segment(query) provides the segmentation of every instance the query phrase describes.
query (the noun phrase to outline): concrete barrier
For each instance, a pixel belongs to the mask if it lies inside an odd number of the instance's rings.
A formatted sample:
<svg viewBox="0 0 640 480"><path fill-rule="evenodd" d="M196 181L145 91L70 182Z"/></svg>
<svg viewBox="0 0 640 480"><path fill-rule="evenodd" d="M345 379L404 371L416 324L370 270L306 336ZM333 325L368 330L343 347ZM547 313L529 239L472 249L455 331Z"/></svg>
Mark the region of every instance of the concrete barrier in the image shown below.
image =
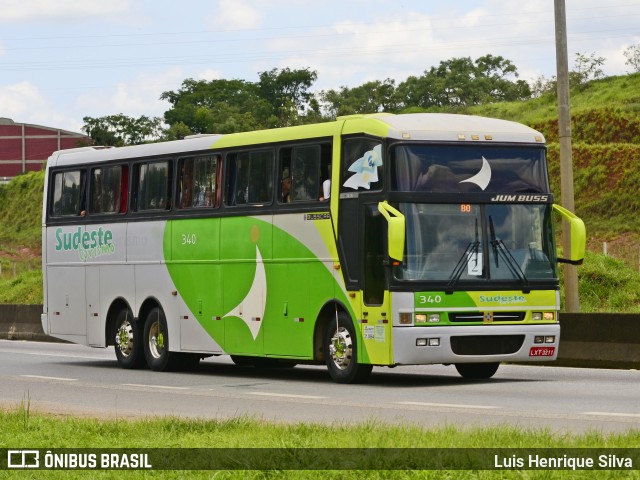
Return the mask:
<svg viewBox="0 0 640 480"><path fill-rule="evenodd" d="M640 369L640 314L611 314L607 313L591 314L576 314L560 313L561 337L558 360L547 365L594 368ZM0 339L42 341L63 342L43 333L40 317L43 305L24 305L0 304Z"/></svg>
<svg viewBox="0 0 640 480"><path fill-rule="evenodd" d="M0 339L41 341L58 342L62 341L44 334L42 327L40 316L43 310L43 305L38 305L0 304Z"/></svg>
<svg viewBox="0 0 640 480"><path fill-rule="evenodd" d="M614 314L610 313L584 314L580 313L576 314L560 313L561 339L558 359L552 365L594 368L607 368L640 369L640 314Z"/></svg>

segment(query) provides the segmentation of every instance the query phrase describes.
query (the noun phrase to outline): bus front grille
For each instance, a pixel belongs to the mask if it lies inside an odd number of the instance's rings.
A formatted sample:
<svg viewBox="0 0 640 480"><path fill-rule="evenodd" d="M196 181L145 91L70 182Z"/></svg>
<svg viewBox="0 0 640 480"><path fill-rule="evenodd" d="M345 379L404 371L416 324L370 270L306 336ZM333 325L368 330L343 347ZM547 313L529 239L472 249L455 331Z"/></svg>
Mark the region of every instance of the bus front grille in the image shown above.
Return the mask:
<svg viewBox="0 0 640 480"><path fill-rule="evenodd" d="M478 335L472 336L454 336L450 339L452 351L457 355L497 355L512 354L518 351L524 343L525 335L488 335L486 336Z"/></svg>
<svg viewBox="0 0 640 480"><path fill-rule="evenodd" d="M450 323L466 323L483 322L485 318L485 312L452 312L448 314ZM524 321L526 314L525 312L492 312L491 315L492 322L509 322Z"/></svg>

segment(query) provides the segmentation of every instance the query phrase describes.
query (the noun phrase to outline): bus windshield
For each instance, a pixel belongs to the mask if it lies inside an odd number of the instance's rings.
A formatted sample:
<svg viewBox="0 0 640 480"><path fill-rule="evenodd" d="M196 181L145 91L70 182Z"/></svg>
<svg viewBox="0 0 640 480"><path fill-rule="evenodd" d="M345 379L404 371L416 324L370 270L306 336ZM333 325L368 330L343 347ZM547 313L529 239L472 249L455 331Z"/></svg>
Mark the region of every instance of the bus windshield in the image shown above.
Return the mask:
<svg viewBox="0 0 640 480"><path fill-rule="evenodd" d="M399 208L406 218L406 241L404 262L394 268L394 278L401 281L425 281L444 282L452 287L457 283L517 282L526 285L531 282L552 280L556 278L555 255L551 221L551 204L444 204L400 203Z"/></svg>
<svg viewBox="0 0 640 480"><path fill-rule="evenodd" d="M461 145L401 144L392 149L392 158L394 174L393 189L397 191L408 192L457 193L459 192L514 193L520 192L549 193L546 172L544 148L469 144Z"/></svg>

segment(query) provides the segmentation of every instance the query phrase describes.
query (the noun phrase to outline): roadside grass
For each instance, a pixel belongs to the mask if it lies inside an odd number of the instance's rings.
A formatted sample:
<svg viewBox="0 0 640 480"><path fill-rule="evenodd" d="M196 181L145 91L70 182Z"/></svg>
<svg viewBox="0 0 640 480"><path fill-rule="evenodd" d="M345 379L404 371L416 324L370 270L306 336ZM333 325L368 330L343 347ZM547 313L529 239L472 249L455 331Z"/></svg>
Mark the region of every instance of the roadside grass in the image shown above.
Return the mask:
<svg viewBox="0 0 640 480"><path fill-rule="evenodd" d="M601 312L624 313L640 313L640 272L630 268L622 261L611 257L586 251L584 263L578 267L578 273L581 311L587 313Z"/></svg>
<svg viewBox="0 0 640 480"><path fill-rule="evenodd" d="M248 417L240 417L224 420L188 420L170 417L135 420L125 419L110 420L86 418L58 417L31 412L28 404L24 404L11 411L0 412L0 444L9 448L70 449L147 448L334 448L338 449L359 448L520 448L558 448L558 456L572 448L636 448L640 443L640 430L617 434L604 434L594 431L581 434L553 432L548 429L525 429L509 426L481 428L462 428L450 426L432 429L425 429L412 425L393 425L375 421L355 424L339 423L325 425L310 423L274 423ZM275 478L308 479L343 478L379 479L384 478L435 478L439 479L466 478L492 479L497 478L545 478L620 478L620 472L602 470L589 472L581 471L403 471L295 471L281 470L259 471L155 471L151 472L127 471L128 478L254 478L264 479ZM15 472L14 478L122 478L122 471L40 471L30 472ZM628 478L640 478L637 471L625 472Z"/></svg>
<svg viewBox="0 0 640 480"><path fill-rule="evenodd" d="M10 264L6 270L3 265L3 272L0 276L0 304L41 304L43 301L43 293L42 274L39 264L37 269L23 269L25 267L20 263L15 278Z"/></svg>

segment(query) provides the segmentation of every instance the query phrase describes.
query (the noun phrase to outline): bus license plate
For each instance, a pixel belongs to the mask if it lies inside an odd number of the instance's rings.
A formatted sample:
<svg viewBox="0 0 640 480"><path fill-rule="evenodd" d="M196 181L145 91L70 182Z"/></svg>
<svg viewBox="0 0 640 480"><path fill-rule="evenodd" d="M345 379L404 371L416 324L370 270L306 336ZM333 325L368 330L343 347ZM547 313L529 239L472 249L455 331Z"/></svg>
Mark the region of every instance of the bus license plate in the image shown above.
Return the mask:
<svg viewBox="0 0 640 480"><path fill-rule="evenodd" d="M555 347L531 347L530 350L529 356L534 357L544 357L548 356L550 357L554 355L555 353Z"/></svg>

